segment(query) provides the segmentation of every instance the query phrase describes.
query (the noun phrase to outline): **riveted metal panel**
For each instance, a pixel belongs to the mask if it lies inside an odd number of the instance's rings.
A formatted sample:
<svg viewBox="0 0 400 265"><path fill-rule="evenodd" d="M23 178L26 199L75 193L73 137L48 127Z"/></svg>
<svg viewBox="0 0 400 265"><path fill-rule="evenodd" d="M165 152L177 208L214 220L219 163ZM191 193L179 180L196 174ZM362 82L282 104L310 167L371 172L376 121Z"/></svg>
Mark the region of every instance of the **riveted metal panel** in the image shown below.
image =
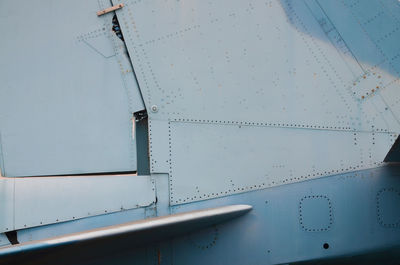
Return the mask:
<svg viewBox="0 0 400 265"><path fill-rule="evenodd" d="M151 173L167 173L169 170L169 162L170 158L169 153L170 138L169 134L170 126L169 122L164 120L149 120L149 134L150 168Z"/></svg>
<svg viewBox="0 0 400 265"><path fill-rule="evenodd" d="M0 232L5 232L14 230L14 183L15 185L14 179L0 177Z"/></svg>
<svg viewBox="0 0 400 265"><path fill-rule="evenodd" d="M81 176L59 177L47 177L17 178L15 185L15 229L30 227L60 222L109 213L147 206L155 202L155 190L153 181L147 176L123 175L106 175L102 176Z"/></svg>
<svg viewBox="0 0 400 265"><path fill-rule="evenodd" d="M392 168L384 166L378 168L355 172L288 185L194 203L189 203L176 206L172 208L174 213L183 212L218 205L223 205L239 203L248 203L254 207L253 212L239 220L191 235L173 242L174 264L212 264L217 260L223 260L223 264L292 264L298 261L307 261L311 264L316 264L313 259L328 259L334 257L361 255L369 255L364 259L357 257L351 262L344 261L332 262L336 264L347 264L358 263L367 264L372 260L376 260L378 264L390 263L390 260L398 260L392 253L398 253L397 249L390 253L387 263L383 253L380 257L370 251L377 249L383 249L397 246L400 239L400 230L398 226L390 226L384 227L378 222L376 201L377 193L385 189L389 192L379 197L380 203L384 203L383 207L388 207L390 203L395 203L387 209L398 207L399 200L398 195L388 190L400 190L399 168L396 166ZM312 204L308 204L305 214L313 219L323 221L305 228L318 229L322 227L323 231L305 231L299 219L302 198L311 198ZM399 215L393 212L392 216L387 216L389 212L381 213L386 216L381 216L383 222L389 224L396 222ZM329 208L332 212L332 225L328 228L330 222L329 215ZM323 219L317 215L324 214ZM307 224L312 225L307 219ZM214 241L214 244L207 244Z"/></svg>
<svg viewBox="0 0 400 265"><path fill-rule="evenodd" d="M123 42L112 31L112 13L97 18L96 11L110 5L110 1L60 1L56 4L51 1L42 1L39 5L31 1L22 0L17 2L8 0L0 2L0 31L2 38L0 53L0 122L4 163L3 176L26 176L104 172L136 171L136 153L135 144L132 134L132 112L139 110L144 108Z"/></svg>
<svg viewBox="0 0 400 265"><path fill-rule="evenodd" d="M171 122L170 127L171 142L170 149L171 158L170 173L170 185L171 203L176 204L222 196L229 194L264 188L351 171L379 166L385 157L387 149L393 144L395 138L386 133L375 133L344 131L308 130L292 128L276 128L265 125L227 124L220 122L213 123Z"/></svg>
<svg viewBox="0 0 400 265"><path fill-rule="evenodd" d="M377 219L380 225L386 228L398 228L400 225L400 215L397 210L396 207L400 205L400 194L399 190L392 187L386 187L377 192L376 199L376 205Z"/></svg>
<svg viewBox="0 0 400 265"><path fill-rule="evenodd" d="M327 195L310 195L304 197L300 199L299 206L299 222L303 230L309 232L320 232L329 230L333 224L334 216L331 202Z"/></svg>
<svg viewBox="0 0 400 265"><path fill-rule="evenodd" d="M150 122L170 121L169 138L162 128L152 131L155 140L149 149L159 161L171 160L170 170L171 202L175 204L304 180L364 168L376 167L380 164L400 130L398 103L400 95L398 48L395 43L399 21L380 1L368 1L359 8L360 2L349 3L333 1L304 0L298 1L190 1L145 1L125 0L125 7L118 12L127 47L148 109ZM385 30L379 31L383 24L372 24L375 16L386 24ZM165 151L167 141L171 152L168 156ZM165 168L159 167L152 172L164 172ZM385 13L381 18L376 11ZM261 157L266 159L257 165ZM238 130L239 125L247 129Z"/></svg>
<svg viewBox="0 0 400 265"><path fill-rule="evenodd" d="M281 123L302 126L319 126L332 129L346 129L391 131L399 129L399 124L393 117L393 113L384 108L376 108L374 100L383 101L376 93L396 81L398 76L391 66L383 63L378 48L369 40L364 43L374 46L370 55L365 53L365 47L352 37L350 46L341 36L342 28L335 28L335 21L328 23L330 18L327 14L334 13L347 28L349 24L355 27L346 31L352 34L353 30L364 34L357 24L358 18L350 14L343 18L336 5L327 7L330 13L317 1L254 1L250 2L236 1L218 1L214 2L194 1L189 4L179 1L141 1L127 0L123 9L118 12L126 40L147 106L158 106L158 112L150 112L150 117L166 119L171 117L199 120L225 120ZM387 20L388 25L395 25L393 21ZM397 82L394 87L400 88Z"/></svg>

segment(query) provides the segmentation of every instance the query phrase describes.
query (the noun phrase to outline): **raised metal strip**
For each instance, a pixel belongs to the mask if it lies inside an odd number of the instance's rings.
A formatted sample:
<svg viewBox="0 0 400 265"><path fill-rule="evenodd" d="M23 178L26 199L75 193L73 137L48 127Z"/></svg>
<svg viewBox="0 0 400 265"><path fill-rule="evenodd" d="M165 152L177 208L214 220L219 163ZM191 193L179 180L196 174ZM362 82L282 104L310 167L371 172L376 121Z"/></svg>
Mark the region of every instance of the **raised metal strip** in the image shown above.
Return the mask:
<svg viewBox="0 0 400 265"><path fill-rule="evenodd" d="M215 208L170 215L161 217L152 218L144 220L92 230L44 240L40 240L4 248L0 248L0 264L24 264L24 262L32 262L36 259L49 261L53 258L56 260L63 260L60 258L63 254L68 260L75 256L80 257L80 255L70 255L73 254L82 253L86 254L94 249L98 250L104 246L106 246L107 251L113 251L112 246L119 248L123 246L134 247L138 245L142 246L146 243L157 241L170 237L180 235L213 225L243 215L251 210L253 206L247 205L233 205ZM115 239L115 244L109 244L114 242Z"/></svg>
<svg viewBox="0 0 400 265"><path fill-rule="evenodd" d="M100 16L108 13L122 8L123 6L124 8L124 4L121 3L121 4L116 5L105 9L97 12L97 15Z"/></svg>

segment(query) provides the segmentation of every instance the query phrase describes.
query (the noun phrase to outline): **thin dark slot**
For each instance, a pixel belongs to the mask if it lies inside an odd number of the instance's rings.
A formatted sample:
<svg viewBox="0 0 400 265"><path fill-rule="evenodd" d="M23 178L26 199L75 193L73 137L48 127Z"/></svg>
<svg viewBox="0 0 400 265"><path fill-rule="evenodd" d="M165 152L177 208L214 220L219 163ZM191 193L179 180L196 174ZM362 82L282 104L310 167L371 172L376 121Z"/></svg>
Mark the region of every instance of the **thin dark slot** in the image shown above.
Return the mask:
<svg viewBox="0 0 400 265"><path fill-rule="evenodd" d="M138 175L150 175L149 149L149 141L148 136L149 138L148 127L148 117L146 111L142 111L134 113L136 125L136 136L137 158L137 171Z"/></svg>
<svg viewBox="0 0 400 265"><path fill-rule="evenodd" d="M25 176L20 176L17 178L32 177L57 177L76 176L90 176L109 175L129 175L138 173L135 171L119 171L117 172L99 172L87 173L69 174L61 174L47 175L43 175Z"/></svg>
<svg viewBox="0 0 400 265"><path fill-rule="evenodd" d="M120 26L119 22L116 15L114 15L112 19L112 30L116 35L119 38L123 41L124 41L124 39Z"/></svg>

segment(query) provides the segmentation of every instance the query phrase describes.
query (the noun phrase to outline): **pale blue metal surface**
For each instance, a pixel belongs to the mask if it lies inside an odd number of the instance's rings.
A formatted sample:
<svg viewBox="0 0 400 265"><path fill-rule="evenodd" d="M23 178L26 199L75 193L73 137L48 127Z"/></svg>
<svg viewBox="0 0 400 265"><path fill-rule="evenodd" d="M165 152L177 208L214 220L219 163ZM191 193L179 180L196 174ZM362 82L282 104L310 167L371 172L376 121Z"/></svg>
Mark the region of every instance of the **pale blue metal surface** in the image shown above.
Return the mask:
<svg viewBox="0 0 400 265"><path fill-rule="evenodd" d="M2 247L11 245L9 241L4 233L1 233L0 236L0 246Z"/></svg>
<svg viewBox="0 0 400 265"><path fill-rule="evenodd" d="M306 130L299 128L279 128L265 124L222 124L218 122L201 124L188 122L185 123L170 121L170 152L171 156L170 179L170 198L172 204L177 204L223 196L230 194L271 187L316 178L323 176L379 166L396 138L387 133L347 132L332 130Z"/></svg>
<svg viewBox="0 0 400 265"><path fill-rule="evenodd" d="M155 203L147 207L18 231L21 243L130 221L230 204L250 204L255 209L243 219L194 234L134 250L123 244L115 254L92 260L81 260L82 264L279 264L298 262L324 262L343 263L342 257L352 256L351 262L383 264L396 264L400 258L400 216L398 212L400 201L399 165L382 162L400 133L400 46L400 4L397 0L345 1L324 0L206 1L112 0L113 4L123 3L124 7L115 12L121 26L124 42L111 32L113 12L97 18L95 12L111 5L107 0L83 2L44 2L42 8L28 1L1 1L0 6L0 31L4 38L0 51L0 164L3 175L14 176L136 170L136 154L132 113L143 109L145 103L148 116L148 152L137 154L148 160L154 188ZM10 197L15 186L11 180L0 184L0 210L8 212L0 226L9 228L17 211L21 214L29 204L20 203L16 209ZM142 184L132 189L132 199L146 192ZM109 195L99 207L116 203L118 195Z"/></svg>
<svg viewBox="0 0 400 265"><path fill-rule="evenodd" d="M1 211L0 218L0 231L4 232L6 231L10 231L14 230L14 213L15 209L14 204L15 179L11 178L6 178L0 177L0 213Z"/></svg>
<svg viewBox="0 0 400 265"><path fill-rule="evenodd" d="M147 106L157 106L158 112L149 112L152 119L182 118L186 119L253 122L269 122L282 125L304 126L342 130L348 129L390 131L399 129L399 125L392 113L375 105L382 101L380 94L372 93L372 89L377 92L377 86L394 92L398 86L398 75L363 58L354 58L349 61L342 58L351 55L335 46L324 32L319 18L314 16L304 1L231 1L228 6L224 1L211 2L197 1L188 3L180 1L134 1L128 0L124 9L118 12L128 48L133 61ZM344 8L328 7L330 12L342 18ZM357 18L349 15L341 19L342 23L349 21L357 25ZM352 49L365 50L364 46L350 39ZM350 63L357 66L360 70L355 74L346 66ZM350 24L345 32L363 32ZM375 7L370 3L369 15L375 15ZM357 59L364 61L368 67L360 67ZM397 24L388 20L385 29ZM386 39L381 44L392 44L394 40ZM369 95L359 92L360 89L369 89ZM378 51L372 50L370 56L374 56ZM393 82L393 87L386 89Z"/></svg>
<svg viewBox="0 0 400 265"><path fill-rule="evenodd" d="M155 203L156 199L154 183L149 176L121 175L105 175L101 176L48 177L38 178L20 178L15 180L14 203L14 229L20 229L60 222L68 221L81 218L142 207L146 207Z"/></svg>
<svg viewBox="0 0 400 265"><path fill-rule="evenodd" d="M173 248L173 264L280 264L303 260L325 259L371 253L377 250L385 250L400 247L400 217L398 213L400 184L399 166L391 167L384 166L376 169L350 173L288 185L207 201L173 207L173 212L183 212L211 205L222 205L236 203L245 203L253 206L254 210L242 219L223 226L216 226L216 232L212 229L203 233L174 241ZM398 257L386 256L377 261L371 258L372 264L396 264ZM369 264L367 260L361 263L354 261L343 263L337 260L336 264ZM214 234L217 233L217 240L213 243ZM323 248L325 243L329 245L328 249Z"/></svg>
<svg viewBox="0 0 400 265"><path fill-rule="evenodd" d="M0 232L5 232L67 221L137 208L146 207L156 202L155 184L150 176L138 176L130 174L123 175L70 176L60 177L42 177L8 178L0 178L0 194L1 198L0 203Z"/></svg>
<svg viewBox="0 0 400 265"><path fill-rule="evenodd" d="M136 155L135 142L132 132L132 113L144 108L123 42L117 38L111 30L112 13L97 18L95 12L110 5L109 1L63 1L56 4L51 1L34 2L33 1L0 1L0 30L2 37L0 53L1 62L0 119L1 151L3 159L2 168L3 176L26 176L104 172L136 171Z"/></svg>
<svg viewBox="0 0 400 265"><path fill-rule="evenodd" d="M331 259L352 256L357 258L345 264L396 264L398 257L391 251L400 249L400 217L395 209L399 207L400 191L399 166L390 166L386 165L375 169L354 172L256 191L198 202L169 207L164 204L165 198L157 203L157 211L164 211L170 209L172 213L181 213L211 207L245 203L253 206L253 210L248 215L229 223L213 227L200 232L177 238L130 252L118 251L114 254L120 259L127 260L116 264L129 264L133 262L137 264L155 263L164 264L283 264L299 261L312 261L318 259L327 261ZM21 242L30 241L52 236L66 232L82 231L103 225L123 222L129 219L143 218L143 208L137 210L90 218L67 223L21 231ZM114 264L115 260L114 256L105 256L100 260L94 260L93 264ZM365 260L361 263L357 263L358 255L370 255L370 260ZM374 251L389 251L388 255L374 255ZM157 188L165 190L168 186L161 181ZM335 264L344 264L338 260ZM81 264L87 264L84 259Z"/></svg>
<svg viewBox="0 0 400 265"><path fill-rule="evenodd" d="M400 25L384 1L354 2L349 3L310 0L304 1L233 1L227 2L181 1L142 1L126 0L112 3L124 3L125 7L117 13L125 39L149 113L149 124L151 173L170 173L170 200L173 205L278 185L365 168L373 168L381 163L400 132L398 106L400 86L396 53L400 51L394 42L400 40L397 29ZM383 22L373 26L372 19L385 19L385 27L381 30Z"/></svg>
<svg viewBox="0 0 400 265"><path fill-rule="evenodd" d="M114 212L102 215L94 216L87 218L74 220L67 222L63 222L42 226L35 227L24 229L18 231L18 239L20 243L29 242L33 240L41 240L52 237L61 236L68 234L81 232L85 231L89 229L95 229L118 224L130 222L143 219L145 218L146 207L131 209L118 212Z"/></svg>

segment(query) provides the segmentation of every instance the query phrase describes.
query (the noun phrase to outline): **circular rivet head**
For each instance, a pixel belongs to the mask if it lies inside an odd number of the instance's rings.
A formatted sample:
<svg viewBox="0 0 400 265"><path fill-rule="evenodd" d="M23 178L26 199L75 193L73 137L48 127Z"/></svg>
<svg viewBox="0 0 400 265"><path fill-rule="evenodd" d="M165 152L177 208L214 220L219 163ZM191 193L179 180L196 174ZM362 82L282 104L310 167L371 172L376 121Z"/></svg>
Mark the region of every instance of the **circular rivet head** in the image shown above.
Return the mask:
<svg viewBox="0 0 400 265"><path fill-rule="evenodd" d="M152 107L151 105L151 110L154 114L155 113L159 110L158 109L157 105L153 105Z"/></svg>

